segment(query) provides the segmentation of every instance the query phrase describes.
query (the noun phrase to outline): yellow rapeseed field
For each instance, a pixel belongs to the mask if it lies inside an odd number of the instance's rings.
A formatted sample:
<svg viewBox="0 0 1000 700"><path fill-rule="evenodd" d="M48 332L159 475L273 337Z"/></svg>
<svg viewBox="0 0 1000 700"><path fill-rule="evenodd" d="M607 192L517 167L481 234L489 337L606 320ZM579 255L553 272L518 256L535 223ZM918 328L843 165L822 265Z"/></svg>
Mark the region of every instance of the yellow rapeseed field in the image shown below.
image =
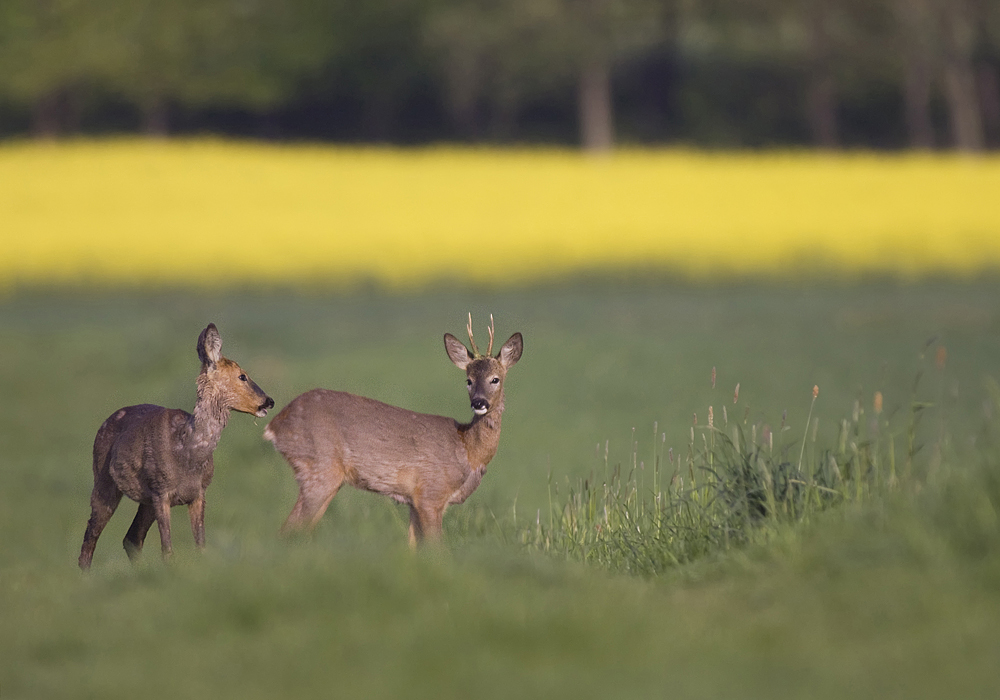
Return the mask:
<svg viewBox="0 0 1000 700"><path fill-rule="evenodd" d="M566 275L585 270L662 269L697 279L879 273L908 277L936 274L967 276L1000 268L1000 158L925 154L878 155L795 152L709 154L675 150L626 150L601 158L569 151L432 148L410 150L313 146L280 146L200 140L151 142L111 140L48 144L10 143L0 147L0 286L67 282L195 284L324 283L339 285L368 279L396 288L442 279L499 284Z"/></svg>

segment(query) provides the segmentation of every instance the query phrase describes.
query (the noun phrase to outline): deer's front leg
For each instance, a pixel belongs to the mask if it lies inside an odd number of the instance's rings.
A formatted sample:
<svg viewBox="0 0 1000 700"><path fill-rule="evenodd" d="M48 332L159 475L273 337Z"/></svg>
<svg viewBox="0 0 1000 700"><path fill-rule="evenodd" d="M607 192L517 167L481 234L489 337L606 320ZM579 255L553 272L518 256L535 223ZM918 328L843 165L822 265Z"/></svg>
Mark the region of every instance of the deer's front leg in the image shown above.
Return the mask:
<svg viewBox="0 0 1000 700"><path fill-rule="evenodd" d="M440 542L442 535L442 523L444 511L446 506L443 505L435 508L428 508L421 511L420 515L423 531L424 540L430 542Z"/></svg>
<svg viewBox="0 0 1000 700"><path fill-rule="evenodd" d="M189 505L189 513L192 531L195 544L198 549L204 549L205 545L204 515L205 507L205 501L203 496L200 496Z"/></svg>
<svg viewBox="0 0 1000 700"><path fill-rule="evenodd" d="M410 545L413 549L420 543L426 541L438 541L441 537L444 506L437 508L424 505L417 506L411 506L410 519Z"/></svg>
<svg viewBox="0 0 1000 700"><path fill-rule="evenodd" d="M154 503L157 523L161 541L161 551L164 559L168 559L172 553L170 530L170 505L168 501L164 500L159 500Z"/></svg>
<svg viewBox="0 0 1000 700"><path fill-rule="evenodd" d="M418 513L416 508L411 504L410 509L409 538L409 545L411 549L415 549L418 543L423 538L423 532Z"/></svg>

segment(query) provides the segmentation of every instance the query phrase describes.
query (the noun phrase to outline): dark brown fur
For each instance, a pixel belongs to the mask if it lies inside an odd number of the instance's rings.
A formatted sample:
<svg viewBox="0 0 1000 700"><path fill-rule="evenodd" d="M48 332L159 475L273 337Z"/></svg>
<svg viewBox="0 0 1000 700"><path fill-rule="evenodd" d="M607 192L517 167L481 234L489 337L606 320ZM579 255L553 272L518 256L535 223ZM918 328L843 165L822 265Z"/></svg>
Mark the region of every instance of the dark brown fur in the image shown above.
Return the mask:
<svg viewBox="0 0 1000 700"><path fill-rule="evenodd" d="M462 503L478 486L498 446L504 402L504 380L507 370L519 360L523 347L521 333L514 334L495 357L475 355L451 334L445 334L446 351L454 363L466 372L471 405L476 413L471 422L463 424L449 417L417 413L344 392L316 389L298 396L273 419L263 434L290 463L299 486L299 497L284 526L284 532L314 527L343 483L387 496L410 506L410 542L440 536L444 511L451 504Z"/></svg>
<svg viewBox="0 0 1000 700"><path fill-rule="evenodd" d="M232 410L263 416L274 403L245 373L237 363L221 356L221 338L213 323L199 335L197 350L203 366L197 380L197 401L193 413L146 404L122 408L110 416L97 431L93 451L94 488L91 497L91 516L88 523L79 560L82 570L90 567L97 540L124 495L139 503L138 511L123 541L128 556L132 560L141 552L146 535L153 522L157 522L164 556L171 554L170 507L188 504L194 540L199 549L204 547L204 494L214 474L213 453Z"/></svg>

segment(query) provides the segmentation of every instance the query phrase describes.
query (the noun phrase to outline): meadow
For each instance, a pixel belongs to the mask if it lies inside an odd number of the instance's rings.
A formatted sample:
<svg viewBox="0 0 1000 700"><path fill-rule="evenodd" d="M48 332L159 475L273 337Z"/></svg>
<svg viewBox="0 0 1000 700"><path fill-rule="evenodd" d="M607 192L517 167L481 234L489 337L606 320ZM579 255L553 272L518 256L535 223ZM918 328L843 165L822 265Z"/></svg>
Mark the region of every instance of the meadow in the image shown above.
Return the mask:
<svg viewBox="0 0 1000 700"><path fill-rule="evenodd" d="M917 697L994 695L1000 614L997 497L996 396L989 393L1000 350L1000 287L992 283L799 287L772 285L699 288L662 282L628 284L591 282L485 292L458 288L413 294L268 292L21 292L0 302L0 437L0 692L4 698L166 696L540 696ZM386 499L346 489L338 495L313 537L283 542L276 534L296 495L290 470L260 435L266 421L234 415L216 453L217 475L208 493L207 552L196 554L181 510L176 510L175 560L161 563L152 534L142 563L130 567L119 544L135 510L125 501L98 544L93 571L82 576L75 564L88 512L91 444L97 425L118 406L145 401L191 408L197 367L193 341L208 318L220 325L226 354L238 360L280 405L315 385L347 389L423 411L468 416L462 376L445 357L440 335L461 332L467 310L477 319L494 312L499 336L521 330L526 354L510 374L501 448L477 493L445 515L447 548L410 553L405 546L406 512ZM710 404L717 418L773 425L776 443L798 455L815 384L816 448L835 447L842 423L859 406L871 418L874 391L884 395L883 431L905 444L912 401L930 404L922 413L916 473L903 486L823 511L796 525L774 522L755 539L646 576L624 575L558 552L545 554L521 540L579 478L603 479L605 441L612 467L651 451L654 420L676 454L685 452L695 412L702 434Z"/></svg>
<svg viewBox="0 0 1000 700"><path fill-rule="evenodd" d="M1000 266L1000 160L939 155L710 154L626 151L598 160L564 152L398 151L196 142L81 142L0 146L0 699L108 697L660 697L996 697L1000 620ZM136 508L126 499L104 533L88 575L75 566L88 514L93 434L112 410L143 401L188 409L194 404L197 334L211 320L221 329L224 354L238 361L280 407L315 385L352 391L419 411L469 418L463 376L444 355L443 332L462 336L469 311L479 335L492 312L500 339L522 331L525 356L510 372L500 449L477 492L445 515L445 547L408 550L406 508L371 494L342 489L313 535L284 541L277 534L297 495L290 468L260 436L268 420L234 414L219 445L206 514L207 550L195 551L183 509L174 509L174 558L162 563L155 532L140 563L130 565L120 544Z"/></svg>

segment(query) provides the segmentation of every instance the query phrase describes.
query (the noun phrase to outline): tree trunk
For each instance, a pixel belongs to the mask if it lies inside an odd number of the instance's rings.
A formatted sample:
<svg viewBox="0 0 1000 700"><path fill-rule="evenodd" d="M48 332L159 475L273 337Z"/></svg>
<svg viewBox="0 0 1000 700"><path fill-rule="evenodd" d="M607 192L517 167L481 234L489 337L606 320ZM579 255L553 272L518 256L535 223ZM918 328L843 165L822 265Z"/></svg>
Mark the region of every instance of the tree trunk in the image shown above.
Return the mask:
<svg viewBox="0 0 1000 700"><path fill-rule="evenodd" d="M169 135L169 113L166 101L161 95L154 95L147 100L143 107L143 123L142 128L144 133L148 136L156 138L163 138Z"/></svg>
<svg viewBox="0 0 1000 700"><path fill-rule="evenodd" d="M606 60L594 60L583 66L580 76L578 101L581 144L584 150L592 152L607 152L614 146L613 108L611 93L610 70Z"/></svg>
<svg viewBox="0 0 1000 700"><path fill-rule="evenodd" d="M256 130L260 139L271 141L275 141L280 139L282 135L282 131L279 123L271 107L266 109L257 115L257 123Z"/></svg>
<svg viewBox="0 0 1000 700"><path fill-rule="evenodd" d="M945 67L944 77L946 98L948 103L952 134L955 147L959 150L973 152L983 151L984 145L983 129L980 114L974 74L970 63L957 61L948 63Z"/></svg>
<svg viewBox="0 0 1000 700"><path fill-rule="evenodd" d="M448 69L448 108L456 128L460 136L467 139L475 139L480 131L477 118L477 111L482 80L479 58L468 51L456 51L449 62Z"/></svg>
<svg viewBox="0 0 1000 700"><path fill-rule="evenodd" d="M498 142L507 142L516 137L517 120L522 102L520 83L515 76L503 70L498 74L491 96L491 108L489 120L489 138Z"/></svg>
<svg viewBox="0 0 1000 700"><path fill-rule="evenodd" d="M945 52L943 75L945 95L948 106L954 146L959 150L973 152L983 151L984 145L984 135L972 56L974 45L974 25L964 3L959 0L943 3L944 18Z"/></svg>
<svg viewBox="0 0 1000 700"><path fill-rule="evenodd" d="M515 138L519 102L515 97L508 95L501 95L494 100L489 123L489 138L496 142L508 142Z"/></svg>
<svg viewBox="0 0 1000 700"><path fill-rule="evenodd" d="M820 74L812 76L812 80L808 90L807 101L807 109L809 122L815 144L825 149L836 149L839 145L837 111L837 103L836 86L833 77L829 75Z"/></svg>
<svg viewBox="0 0 1000 700"><path fill-rule="evenodd" d="M978 91L981 104L984 127L989 142L993 145L1000 144L1000 77L996 66L988 64L982 64L977 73Z"/></svg>
<svg viewBox="0 0 1000 700"><path fill-rule="evenodd" d="M368 95L364 105L364 123L362 127L362 135L368 140L380 143L391 142L395 125L395 104L391 89L376 89Z"/></svg>
<svg viewBox="0 0 1000 700"><path fill-rule="evenodd" d="M61 130L60 107L60 94L56 89L42 94L37 97L32 108L31 123L32 133L36 138L45 140L57 138Z"/></svg>
<svg viewBox="0 0 1000 700"><path fill-rule="evenodd" d="M826 26L826 18L827 8L824 0L814 0L810 4L807 22L809 34L810 70L806 99L806 112L814 143L822 148L836 149L839 145L837 110L838 106L836 83L832 69L833 53Z"/></svg>
<svg viewBox="0 0 1000 700"><path fill-rule="evenodd" d="M910 147L917 149L928 150L934 148L934 130L930 112L931 86L931 68L922 56L909 55L906 60L904 83L904 97L906 122Z"/></svg>
<svg viewBox="0 0 1000 700"><path fill-rule="evenodd" d="M910 147L918 149L930 149L934 147L934 129L930 111L935 55L931 34L933 29L930 8L926 0L897 0L894 5L896 18L900 33L900 48L903 55L903 92L906 123Z"/></svg>

